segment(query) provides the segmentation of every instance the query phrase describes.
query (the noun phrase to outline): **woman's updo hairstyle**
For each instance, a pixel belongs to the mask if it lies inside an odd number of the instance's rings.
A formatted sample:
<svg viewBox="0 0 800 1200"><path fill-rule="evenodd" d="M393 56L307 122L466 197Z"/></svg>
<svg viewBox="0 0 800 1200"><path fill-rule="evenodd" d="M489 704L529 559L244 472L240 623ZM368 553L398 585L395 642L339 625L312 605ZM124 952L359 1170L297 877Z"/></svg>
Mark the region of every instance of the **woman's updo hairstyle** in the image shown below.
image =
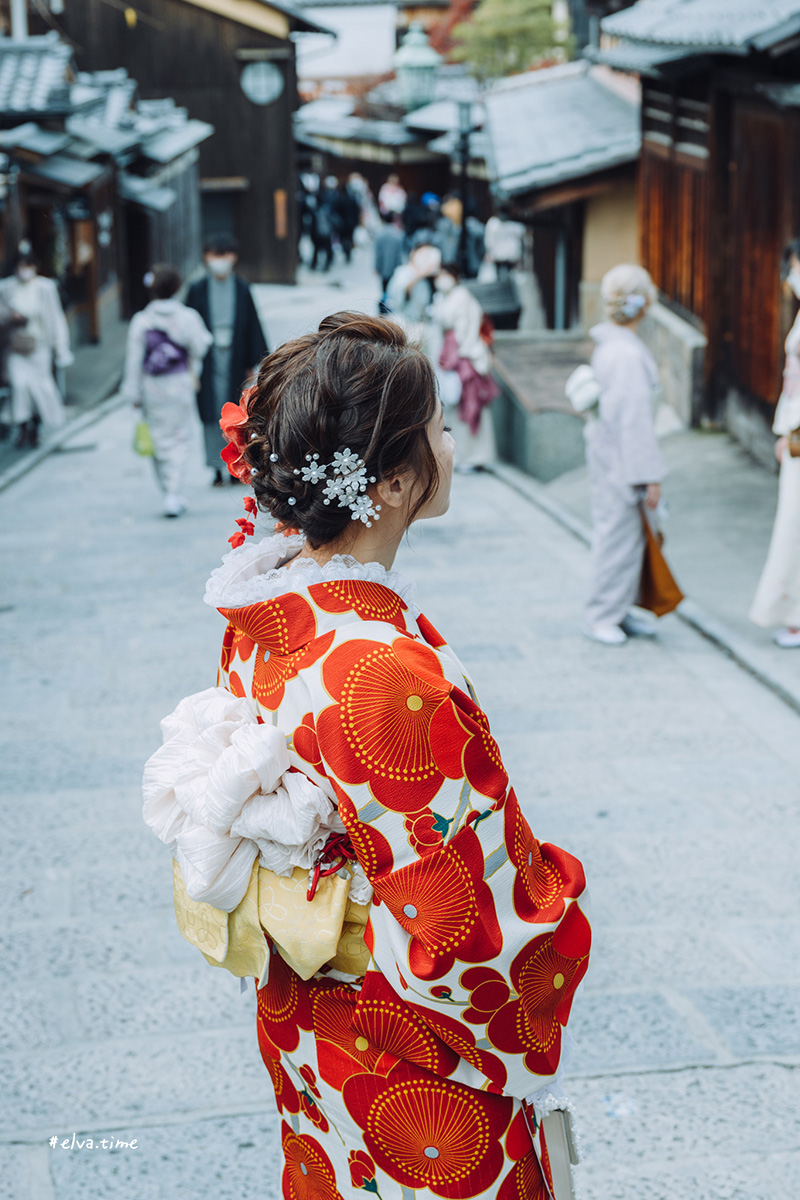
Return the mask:
<svg viewBox="0 0 800 1200"><path fill-rule="evenodd" d="M625 325L641 316L645 308L657 300L657 291L652 279L646 269L636 264L619 264L606 273L601 282L601 297L606 317L615 323Z"/></svg>
<svg viewBox="0 0 800 1200"><path fill-rule="evenodd" d="M289 341L264 359L249 403L244 456L251 468L251 481L259 508L286 525L303 531L312 549L340 539L352 525L352 511L335 500L325 504L324 482L306 483L297 472L307 465L307 455L319 455L319 463L330 464L336 451L350 450L364 461L368 475L378 480L410 470L420 483L407 519L409 524L436 491L439 481L438 465L428 439L427 426L436 409L437 395L432 365L420 349L409 343L403 328L390 320L342 311L324 319L316 332Z"/></svg>

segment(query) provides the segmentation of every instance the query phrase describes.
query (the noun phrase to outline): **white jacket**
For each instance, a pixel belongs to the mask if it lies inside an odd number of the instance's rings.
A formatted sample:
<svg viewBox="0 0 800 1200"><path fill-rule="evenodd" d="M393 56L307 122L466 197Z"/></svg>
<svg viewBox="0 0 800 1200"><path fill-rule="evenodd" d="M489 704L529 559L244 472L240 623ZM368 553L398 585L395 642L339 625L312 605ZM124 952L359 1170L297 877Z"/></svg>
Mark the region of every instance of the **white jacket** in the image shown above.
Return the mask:
<svg viewBox="0 0 800 1200"><path fill-rule="evenodd" d="M485 229L485 242L486 252L491 261L517 263L521 258L526 227L521 223L494 216L487 221Z"/></svg>
<svg viewBox="0 0 800 1200"><path fill-rule="evenodd" d="M151 329L163 330L177 345L185 347L188 354L188 368L196 383L199 378L203 359L214 340L198 312L175 299L152 300L145 308L134 316L129 327L125 370L121 393L129 402L137 402L142 399L141 390L144 376L143 367L146 345L146 332Z"/></svg>
<svg viewBox="0 0 800 1200"><path fill-rule="evenodd" d="M69 330L55 280L37 274L31 281L21 282L15 274L0 283L0 296L11 308L31 318L32 332L38 333L37 340L52 353L56 367L68 367L74 360L70 349Z"/></svg>
<svg viewBox="0 0 800 1200"><path fill-rule="evenodd" d="M590 471L597 477L601 477L625 489L658 482L664 477L664 465L655 433L653 410L653 397L658 378L657 366L649 350L631 329L611 322L606 322L591 329L590 333L596 344L591 364L601 388L598 419L587 424L585 433Z"/></svg>

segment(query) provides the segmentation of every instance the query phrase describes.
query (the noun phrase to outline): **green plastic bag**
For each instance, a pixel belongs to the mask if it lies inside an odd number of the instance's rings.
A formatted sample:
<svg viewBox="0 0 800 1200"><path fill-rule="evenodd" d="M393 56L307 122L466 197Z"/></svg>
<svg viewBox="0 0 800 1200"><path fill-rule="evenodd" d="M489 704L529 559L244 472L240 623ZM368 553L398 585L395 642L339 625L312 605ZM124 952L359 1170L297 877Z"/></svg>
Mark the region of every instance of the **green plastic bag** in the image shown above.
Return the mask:
<svg viewBox="0 0 800 1200"><path fill-rule="evenodd" d="M133 444L134 451L144 457L154 457L154 445L148 423L144 419L137 422L134 435Z"/></svg>

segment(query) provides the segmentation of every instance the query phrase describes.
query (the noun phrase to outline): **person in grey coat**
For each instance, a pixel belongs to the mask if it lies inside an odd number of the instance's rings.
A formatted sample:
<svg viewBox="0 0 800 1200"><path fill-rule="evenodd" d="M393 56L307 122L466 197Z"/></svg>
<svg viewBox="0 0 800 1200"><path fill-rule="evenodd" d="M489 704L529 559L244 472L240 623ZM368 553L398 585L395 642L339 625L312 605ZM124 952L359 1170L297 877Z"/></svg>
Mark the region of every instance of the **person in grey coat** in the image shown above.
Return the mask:
<svg viewBox="0 0 800 1200"><path fill-rule="evenodd" d="M656 362L637 334L638 326L657 294L649 274L639 266L621 265L608 272L601 283L601 293L608 320L589 331L597 344L591 362L599 387L599 412L585 427L587 462L589 468L593 530L591 591L585 612L585 634L592 639L606 645L622 645L630 634L653 636L656 626L631 612L639 591L645 545L642 506L652 511L658 506L664 468L656 437L653 414L653 396L658 377Z"/></svg>
<svg viewBox="0 0 800 1200"><path fill-rule="evenodd" d="M244 384L254 373L267 351L267 345L249 285L234 272L238 257L235 240L225 233L209 238L203 251L208 275L188 288L185 304L199 313L213 337L213 346L204 359L197 401L203 428L207 464L214 470L213 486L223 486L225 481L221 456L225 443L218 423L222 408L226 402L238 402Z"/></svg>
<svg viewBox="0 0 800 1200"><path fill-rule="evenodd" d="M405 261L405 235L398 214L388 211L381 214L381 226L375 238L374 247L374 262L375 270L381 280L382 289L381 312L388 311L385 304L385 298L390 280L395 271Z"/></svg>

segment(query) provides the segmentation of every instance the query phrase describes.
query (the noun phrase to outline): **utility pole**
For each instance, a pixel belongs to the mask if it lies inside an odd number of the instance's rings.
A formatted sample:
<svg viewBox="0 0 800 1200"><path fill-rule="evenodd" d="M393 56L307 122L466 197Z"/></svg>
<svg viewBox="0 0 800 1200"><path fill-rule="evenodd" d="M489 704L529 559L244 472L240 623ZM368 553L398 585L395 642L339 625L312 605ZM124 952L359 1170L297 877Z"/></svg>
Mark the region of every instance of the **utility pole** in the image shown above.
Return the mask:
<svg viewBox="0 0 800 1200"><path fill-rule="evenodd" d="M11 29L12 39L18 41L27 39L29 35L28 24L28 15L27 0L11 0Z"/></svg>
<svg viewBox="0 0 800 1200"><path fill-rule="evenodd" d="M468 260L467 249L467 210L468 188L468 172L470 157L470 137L472 130L472 101L458 101L459 126L460 189L462 205L462 216L458 247L458 268L463 280L467 275Z"/></svg>

